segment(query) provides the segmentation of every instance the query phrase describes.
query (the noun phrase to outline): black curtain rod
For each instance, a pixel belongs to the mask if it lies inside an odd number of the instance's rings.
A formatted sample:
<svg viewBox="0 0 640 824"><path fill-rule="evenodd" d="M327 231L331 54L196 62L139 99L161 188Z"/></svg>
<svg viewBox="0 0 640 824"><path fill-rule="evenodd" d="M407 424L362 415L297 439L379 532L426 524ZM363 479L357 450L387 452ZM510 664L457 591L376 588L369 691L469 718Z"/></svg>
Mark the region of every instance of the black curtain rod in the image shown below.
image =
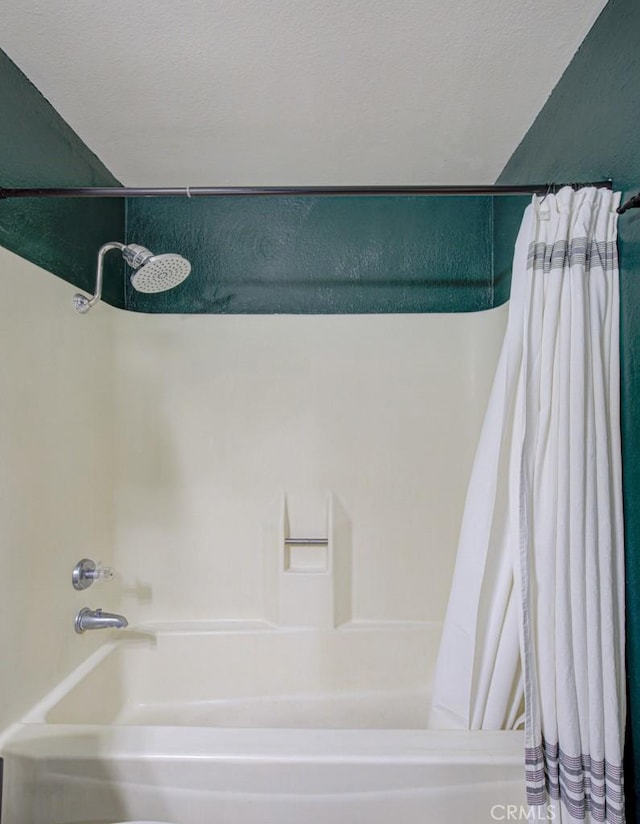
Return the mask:
<svg viewBox="0 0 640 824"><path fill-rule="evenodd" d="M584 183L556 184L451 186L334 186L300 187L291 186L263 187L199 187L161 188L97 187L71 188L0 188L0 199L38 197L120 198L127 197L168 197L259 196L399 196L457 195L480 196L532 194L542 195L557 191L565 186L584 187L612 188L611 180Z"/></svg>

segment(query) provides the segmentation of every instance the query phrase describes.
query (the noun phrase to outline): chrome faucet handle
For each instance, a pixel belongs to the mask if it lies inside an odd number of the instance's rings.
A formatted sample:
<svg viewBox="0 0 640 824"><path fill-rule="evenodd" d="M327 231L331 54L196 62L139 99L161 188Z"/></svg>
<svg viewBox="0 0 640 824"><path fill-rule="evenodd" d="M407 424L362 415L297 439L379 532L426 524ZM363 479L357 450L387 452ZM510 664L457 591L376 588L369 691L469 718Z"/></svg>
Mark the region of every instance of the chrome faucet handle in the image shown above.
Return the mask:
<svg viewBox="0 0 640 824"><path fill-rule="evenodd" d="M110 581L114 579L114 571L112 567L105 567L99 562L97 563L90 559L85 558L78 562L74 568L72 574L72 582L74 589L81 591L86 589L91 586L97 580Z"/></svg>

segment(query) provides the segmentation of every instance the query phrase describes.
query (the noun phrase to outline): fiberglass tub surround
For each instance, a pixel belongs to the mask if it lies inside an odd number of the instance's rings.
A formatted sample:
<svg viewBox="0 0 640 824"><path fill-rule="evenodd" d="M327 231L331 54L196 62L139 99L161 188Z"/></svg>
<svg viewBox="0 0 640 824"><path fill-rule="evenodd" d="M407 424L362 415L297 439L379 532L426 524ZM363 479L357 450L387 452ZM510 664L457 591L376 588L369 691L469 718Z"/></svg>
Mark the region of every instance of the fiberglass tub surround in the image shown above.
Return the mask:
<svg viewBox="0 0 640 824"><path fill-rule="evenodd" d="M450 579L465 488L504 325L504 310L465 315L340 317L173 317L113 314L112 363L99 377L113 399L113 492L114 552L103 556L116 571L115 580L70 593L65 627L74 644L87 650L86 661L24 716L5 745L4 824L78 824L149 819L184 824L276 824L306 822L435 824L472 818L491 821L491 805L522 802L522 733L450 733L427 729L432 674ZM130 623L126 629L74 634L72 617L85 607L122 614ZM63 571L65 581L88 546Z"/></svg>

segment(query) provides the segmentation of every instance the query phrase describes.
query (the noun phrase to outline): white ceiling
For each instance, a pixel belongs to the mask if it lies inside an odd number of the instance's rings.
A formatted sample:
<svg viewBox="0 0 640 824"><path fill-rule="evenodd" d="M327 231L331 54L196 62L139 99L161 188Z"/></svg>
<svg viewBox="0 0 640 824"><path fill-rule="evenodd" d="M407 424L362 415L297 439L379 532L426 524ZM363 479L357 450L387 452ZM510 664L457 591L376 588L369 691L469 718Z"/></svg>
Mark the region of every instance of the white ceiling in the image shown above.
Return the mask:
<svg viewBox="0 0 640 824"><path fill-rule="evenodd" d="M0 9L0 45L110 170L126 185L300 185L492 183L528 129L602 8L604 0L287 0L3 0Z"/></svg>

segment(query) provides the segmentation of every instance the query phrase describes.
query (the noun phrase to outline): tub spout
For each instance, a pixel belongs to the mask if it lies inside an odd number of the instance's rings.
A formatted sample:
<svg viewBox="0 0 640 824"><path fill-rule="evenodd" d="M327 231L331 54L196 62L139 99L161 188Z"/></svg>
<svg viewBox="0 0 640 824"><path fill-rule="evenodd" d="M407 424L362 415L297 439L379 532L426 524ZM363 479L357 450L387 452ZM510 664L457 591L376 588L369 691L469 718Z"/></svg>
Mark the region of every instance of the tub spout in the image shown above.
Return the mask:
<svg viewBox="0 0 640 824"><path fill-rule="evenodd" d="M104 612L100 609L92 610L86 607L81 609L75 617L74 625L76 633L82 633L88 630L102 629L107 628L124 628L128 626L128 622L126 618L120 615Z"/></svg>

